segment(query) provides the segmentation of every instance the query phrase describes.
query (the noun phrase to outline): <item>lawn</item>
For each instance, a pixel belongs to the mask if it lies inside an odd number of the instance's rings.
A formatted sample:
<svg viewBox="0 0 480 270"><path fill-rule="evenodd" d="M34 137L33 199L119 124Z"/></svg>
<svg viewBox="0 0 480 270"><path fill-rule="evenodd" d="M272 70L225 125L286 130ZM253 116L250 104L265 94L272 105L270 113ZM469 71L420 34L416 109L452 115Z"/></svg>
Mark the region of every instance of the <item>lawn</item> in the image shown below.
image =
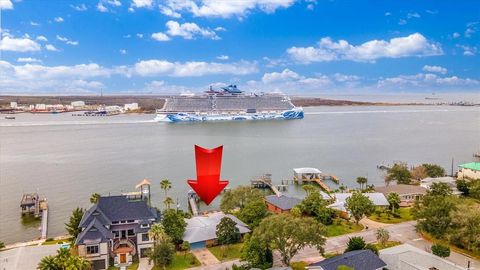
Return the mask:
<svg viewBox="0 0 480 270"><path fill-rule="evenodd" d="M209 250L218 260L223 261L235 259L240 257L241 253L241 249L243 245L243 243L238 243L236 244L228 245L228 248L223 251L221 246L217 246L208 248Z"/></svg>
<svg viewBox="0 0 480 270"><path fill-rule="evenodd" d="M301 261L303 262L292 262L290 265L292 269L293 270L305 270L308 265L308 263Z"/></svg>
<svg viewBox="0 0 480 270"><path fill-rule="evenodd" d="M400 216L394 217L393 215L389 215L385 212L380 212L380 216L376 213L375 213L368 217L370 219L377 222L393 224L399 223L412 220L414 219L411 213L411 208L402 208L398 209L397 214Z"/></svg>
<svg viewBox="0 0 480 270"><path fill-rule="evenodd" d="M389 241L384 245L379 244L381 243L374 243L373 245L379 250L392 247L396 246L401 244L401 242L395 241Z"/></svg>
<svg viewBox="0 0 480 270"><path fill-rule="evenodd" d="M356 224L343 219L338 218L333 221L333 224L329 225L326 226L326 236L328 237L332 237L341 235L360 231L363 229L363 225L359 224Z"/></svg>
<svg viewBox="0 0 480 270"><path fill-rule="evenodd" d="M184 252L177 252L174 256L172 263L165 269L170 270L180 270L198 266L202 265L200 263L195 257L192 253L187 253L185 257L184 256ZM163 267L162 267L157 266L152 268L152 270L163 270Z"/></svg>
<svg viewBox="0 0 480 270"><path fill-rule="evenodd" d="M61 239L55 240L49 239L51 240L48 240L42 243L42 245L49 245L60 244L69 243L70 240L68 239Z"/></svg>

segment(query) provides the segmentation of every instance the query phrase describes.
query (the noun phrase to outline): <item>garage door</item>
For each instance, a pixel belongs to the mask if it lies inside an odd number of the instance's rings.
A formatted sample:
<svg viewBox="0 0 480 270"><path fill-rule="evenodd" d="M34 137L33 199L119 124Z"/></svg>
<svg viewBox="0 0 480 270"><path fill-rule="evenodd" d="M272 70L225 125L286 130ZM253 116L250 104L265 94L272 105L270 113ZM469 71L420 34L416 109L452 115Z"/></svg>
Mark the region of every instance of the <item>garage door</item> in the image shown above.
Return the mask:
<svg viewBox="0 0 480 270"><path fill-rule="evenodd" d="M93 260L92 262L92 266L94 270L102 270L107 269L106 266L105 260L103 259L99 259L101 260Z"/></svg>
<svg viewBox="0 0 480 270"><path fill-rule="evenodd" d="M206 247L205 242L206 241L200 241L202 242L198 242L192 243L190 245L192 250L193 249L197 249L204 248Z"/></svg>

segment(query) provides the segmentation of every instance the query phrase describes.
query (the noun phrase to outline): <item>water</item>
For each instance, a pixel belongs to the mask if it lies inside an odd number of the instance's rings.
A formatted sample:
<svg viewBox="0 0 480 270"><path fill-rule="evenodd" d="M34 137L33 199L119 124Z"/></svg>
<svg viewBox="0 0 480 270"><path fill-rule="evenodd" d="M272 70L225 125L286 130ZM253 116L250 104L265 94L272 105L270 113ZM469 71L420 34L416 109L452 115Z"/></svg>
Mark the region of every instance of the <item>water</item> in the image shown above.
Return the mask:
<svg viewBox="0 0 480 270"><path fill-rule="evenodd" d="M370 184L383 185L382 173L376 169L376 165L400 160L415 164L425 162L438 163L450 171L452 157L456 165L473 160L472 154L480 149L480 107L425 106L401 106L387 107L374 106L370 107L327 107L307 108L305 120L281 121L190 123L169 124L152 122L153 115L124 115L109 117L73 117L69 114L43 115L20 114L13 120L0 119L0 241L7 243L32 239L40 236L37 225L22 225L19 210L21 195L25 192L37 192L49 200L49 236L64 234L64 224L74 207L89 207L89 198L91 193L114 194L132 190L137 182L144 178L152 179L152 204L162 207L164 195L158 184L161 179L168 178L174 183L169 196L179 200L180 207L187 208L186 193L189 189L185 179L195 179L193 144L209 147L224 145L222 178L230 180L232 186L249 183L251 177L268 172L272 173L274 182L279 183L281 179L291 179L294 167L315 167L338 176L347 186L356 186L355 177L368 175ZM290 188L289 192L299 195L304 194L298 189ZM218 198L212 205L218 204Z"/></svg>

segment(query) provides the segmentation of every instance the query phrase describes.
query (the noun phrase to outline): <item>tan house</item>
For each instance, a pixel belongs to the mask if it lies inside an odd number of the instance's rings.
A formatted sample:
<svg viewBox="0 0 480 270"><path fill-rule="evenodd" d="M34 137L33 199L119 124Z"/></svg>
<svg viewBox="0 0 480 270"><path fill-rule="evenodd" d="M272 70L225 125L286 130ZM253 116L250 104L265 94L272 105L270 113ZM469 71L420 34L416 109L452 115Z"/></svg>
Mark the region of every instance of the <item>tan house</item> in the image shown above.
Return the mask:
<svg viewBox="0 0 480 270"><path fill-rule="evenodd" d="M471 162L465 164L459 165L459 170L457 176L458 179L470 178L475 180L480 179L480 162Z"/></svg>
<svg viewBox="0 0 480 270"><path fill-rule="evenodd" d="M401 201L400 206L402 207L406 207L410 206L414 203L416 199L420 199L426 194L427 190L425 187L414 185L407 185L400 184L396 185L391 185L383 187L376 187L374 191L382 193L388 198L389 193L397 193L399 196Z"/></svg>

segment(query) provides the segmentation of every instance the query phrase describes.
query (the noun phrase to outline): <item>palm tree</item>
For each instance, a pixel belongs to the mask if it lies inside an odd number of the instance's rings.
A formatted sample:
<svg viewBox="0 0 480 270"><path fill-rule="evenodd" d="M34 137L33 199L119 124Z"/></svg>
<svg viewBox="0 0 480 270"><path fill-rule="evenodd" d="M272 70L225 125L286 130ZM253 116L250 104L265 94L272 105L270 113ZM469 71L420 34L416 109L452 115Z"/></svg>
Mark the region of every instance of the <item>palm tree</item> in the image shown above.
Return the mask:
<svg viewBox="0 0 480 270"><path fill-rule="evenodd" d="M43 257L39 263L37 268L40 270L59 270L61 269L57 262L56 257L50 255L50 256Z"/></svg>
<svg viewBox="0 0 480 270"><path fill-rule="evenodd" d="M357 177L356 182L360 185L360 189L363 190L363 185L367 183L368 181L369 180L365 177Z"/></svg>
<svg viewBox="0 0 480 270"><path fill-rule="evenodd" d="M166 234L162 225L158 223L156 223L152 225L148 233L149 233L149 237L153 239L157 242L161 241L160 240L165 238L168 237Z"/></svg>
<svg viewBox="0 0 480 270"><path fill-rule="evenodd" d="M96 204L98 201L100 197L100 194L97 193L93 193L90 198L90 202L93 204Z"/></svg>
<svg viewBox="0 0 480 270"><path fill-rule="evenodd" d="M66 263L67 266L66 269L85 270L86 270L90 269L91 265L91 264L89 261L84 258L76 256L72 256L70 257L69 257Z"/></svg>
<svg viewBox="0 0 480 270"><path fill-rule="evenodd" d="M389 237L389 232L385 229L383 228L381 228L377 230L376 235L377 240L383 247L388 242L390 235Z"/></svg>
<svg viewBox="0 0 480 270"><path fill-rule="evenodd" d="M165 197L167 197L168 193L167 195L168 189L169 191L172 187L172 183L167 179L163 179L160 183L160 187L165 191Z"/></svg>
<svg viewBox="0 0 480 270"><path fill-rule="evenodd" d="M316 189L313 185L303 185L302 188L304 189L307 194L307 195L317 190Z"/></svg>
<svg viewBox="0 0 480 270"><path fill-rule="evenodd" d="M387 197L387 201L389 202L392 214L393 213L394 213L396 208L399 207L401 200L398 194L394 192L390 193L389 193Z"/></svg>
<svg viewBox="0 0 480 270"><path fill-rule="evenodd" d="M163 202L168 210L169 208L170 210L170 205L173 204L174 204L174 200L170 197L166 197L166 198Z"/></svg>

